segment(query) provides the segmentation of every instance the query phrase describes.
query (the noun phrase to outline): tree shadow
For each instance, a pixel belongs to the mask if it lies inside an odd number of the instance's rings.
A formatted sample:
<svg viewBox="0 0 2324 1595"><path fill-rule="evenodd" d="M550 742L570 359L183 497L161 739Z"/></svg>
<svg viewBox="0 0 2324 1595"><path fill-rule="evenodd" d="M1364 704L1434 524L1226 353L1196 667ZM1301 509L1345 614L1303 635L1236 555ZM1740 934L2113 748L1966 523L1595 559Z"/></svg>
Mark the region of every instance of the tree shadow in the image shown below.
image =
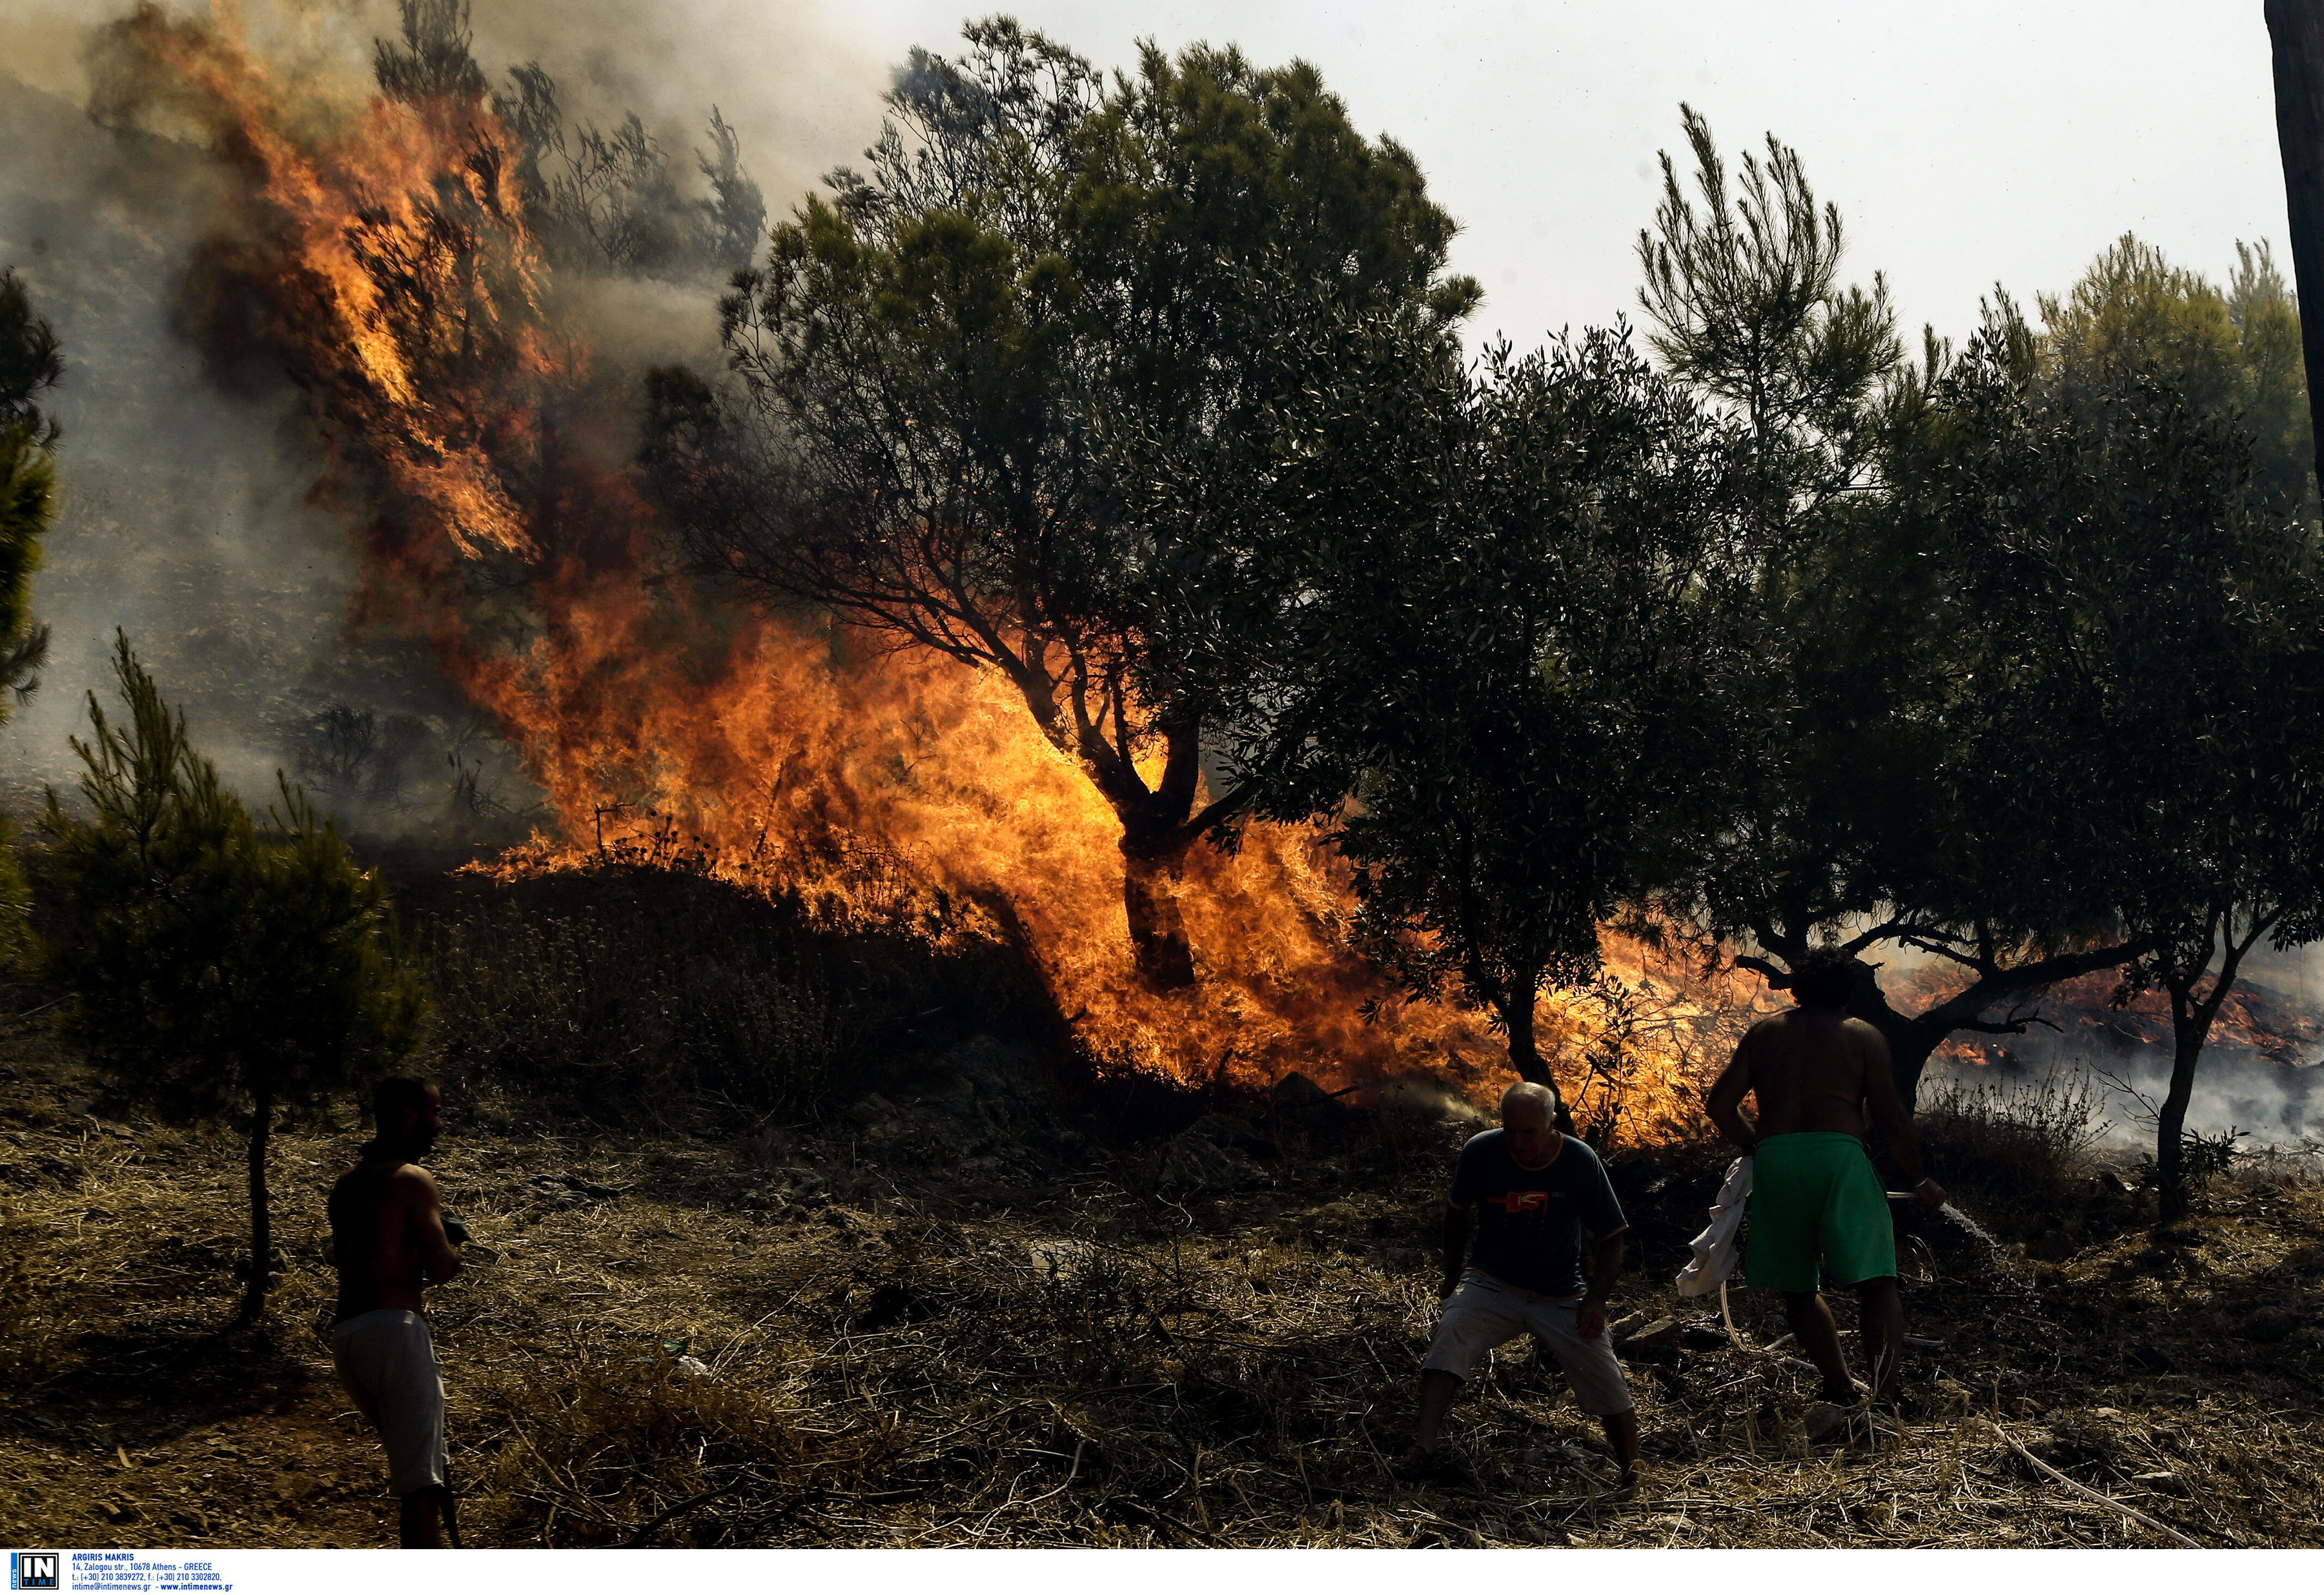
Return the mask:
<svg viewBox="0 0 2324 1595"><path fill-rule="evenodd" d="M84 1332L71 1345L72 1366L19 1397L15 1409L40 1428L74 1430L104 1445L153 1445L226 1419L287 1413L305 1397L317 1379L300 1351L300 1341L312 1333L304 1324L271 1317L254 1326L177 1327Z"/></svg>

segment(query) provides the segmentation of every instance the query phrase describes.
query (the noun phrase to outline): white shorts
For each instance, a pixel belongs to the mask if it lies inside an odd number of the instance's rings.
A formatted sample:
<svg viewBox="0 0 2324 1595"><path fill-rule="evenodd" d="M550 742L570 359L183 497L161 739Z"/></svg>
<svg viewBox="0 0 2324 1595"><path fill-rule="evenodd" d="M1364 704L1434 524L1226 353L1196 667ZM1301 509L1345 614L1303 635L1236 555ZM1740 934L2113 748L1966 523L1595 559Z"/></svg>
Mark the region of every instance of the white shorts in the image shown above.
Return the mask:
<svg viewBox="0 0 2324 1595"><path fill-rule="evenodd" d="M1558 1299L1509 1285L1471 1268L1443 1307L1439 1326L1424 1363L1424 1370L1448 1372L1462 1381L1491 1349L1529 1331L1538 1346L1555 1360L1567 1380L1581 1411L1594 1415L1609 1415L1632 1410L1634 1403L1622 1369L1603 1331L1595 1340L1583 1340L1575 1329L1582 1298Z"/></svg>
<svg viewBox="0 0 2324 1595"><path fill-rule="evenodd" d="M392 1492L401 1497L447 1482L444 1396L440 1369L425 1319L416 1312L383 1309L355 1316L334 1326L332 1346L335 1371L357 1406L379 1431L388 1452Z"/></svg>

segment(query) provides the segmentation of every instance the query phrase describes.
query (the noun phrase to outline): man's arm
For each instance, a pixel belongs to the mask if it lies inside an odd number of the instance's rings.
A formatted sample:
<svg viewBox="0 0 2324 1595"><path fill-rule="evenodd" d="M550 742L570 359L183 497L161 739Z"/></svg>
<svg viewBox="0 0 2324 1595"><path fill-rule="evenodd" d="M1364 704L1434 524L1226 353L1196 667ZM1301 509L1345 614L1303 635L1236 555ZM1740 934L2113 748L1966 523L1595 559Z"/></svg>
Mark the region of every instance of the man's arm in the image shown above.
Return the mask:
<svg viewBox="0 0 2324 1595"><path fill-rule="evenodd" d="M409 1166L395 1176L397 1193L409 1213L423 1270L429 1284L442 1285L461 1272L461 1261L445 1230L438 1192L433 1178L422 1169Z"/></svg>
<svg viewBox="0 0 2324 1595"><path fill-rule="evenodd" d="M1462 1272L1470 1231L1470 1216L1466 1208L1448 1202L1443 1220L1442 1239L1443 1273L1439 1299L1450 1296L1458 1286Z"/></svg>
<svg viewBox="0 0 2324 1595"><path fill-rule="evenodd" d="M1926 1175L1909 1117L1895 1089L1890 1051L1877 1029L1862 1020L1854 1020L1850 1027L1858 1032L1865 1056L1864 1097L1869 1124L1877 1130L1902 1174L1914 1182L1913 1189L1923 1203L1932 1209L1943 1206L1947 1195L1943 1188Z"/></svg>
<svg viewBox="0 0 2324 1595"><path fill-rule="evenodd" d="M1752 1088L1750 1056L1752 1037L1748 1034L1712 1087L1707 1101L1707 1111L1715 1125L1747 1156L1753 1154L1757 1139L1756 1126L1744 1114L1740 1103Z"/></svg>
<svg viewBox="0 0 2324 1595"><path fill-rule="evenodd" d="M1595 1269L1580 1309L1576 1332L1584 1340L1596 1340L1605 1329L1605 1305L1618 1278L1625 1255L1625 1228L1597 1238Z"/></svg>

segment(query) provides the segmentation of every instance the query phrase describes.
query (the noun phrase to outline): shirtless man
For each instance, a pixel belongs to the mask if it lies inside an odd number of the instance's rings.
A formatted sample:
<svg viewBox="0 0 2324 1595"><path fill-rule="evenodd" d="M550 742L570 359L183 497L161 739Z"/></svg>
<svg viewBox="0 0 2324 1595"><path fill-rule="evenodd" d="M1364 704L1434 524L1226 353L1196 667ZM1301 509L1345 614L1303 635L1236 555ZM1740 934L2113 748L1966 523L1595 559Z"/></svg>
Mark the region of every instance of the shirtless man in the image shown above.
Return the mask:
<svg viewBox="0 0 2324 1595"><path fill-rule="evenodd" d="M400 1538L404 1548L442 1548L447 1529L455 1546L459 1542L447 1480L442 1379L422 1310L424 1287L453 1278L462 1266L447 1231L435 1181L416 1161L428 1154L442 1127L438 1088L415 1076L399 1075L380 1082L374 1099L375 1136L334 1187L327 1204L340 1286L332 1340L334 1367L351 1397L379 1431L389 1453L392 1489L401 1500Z"/></svg>
<svg viewBox="0 0 2324 1595"><path fill-rule="evenodd" d="M1850 1407L1858 1400L1830 1311L1820 1293L1819 1257L1835 1282L1858 1292L1860 1332L1873 1360L1874 1402L1894 1402L1900 1369L1904 1314L1895 1277L1894 1231L1883 1186L1864 1144L1868 1125L1876 1128L1922 1202L1932 1209L1943 1205L1945 1191L1924 1174L1910 1121L1895 1090L1889 1050L1875 1027L1843 1014L1849 997L1868 972L1845 953L1822 949L1800 960L1790 987L1799 1007L1761 1021L1748 1032L1710 1093L1708 1112L1722 1131L1754 1160L1746 1284L1782 1292L1790 1326L1822 1378L1824 1401ZM1747 1093L1757 1097L1757 1122L1741 1111Z"/></svg>

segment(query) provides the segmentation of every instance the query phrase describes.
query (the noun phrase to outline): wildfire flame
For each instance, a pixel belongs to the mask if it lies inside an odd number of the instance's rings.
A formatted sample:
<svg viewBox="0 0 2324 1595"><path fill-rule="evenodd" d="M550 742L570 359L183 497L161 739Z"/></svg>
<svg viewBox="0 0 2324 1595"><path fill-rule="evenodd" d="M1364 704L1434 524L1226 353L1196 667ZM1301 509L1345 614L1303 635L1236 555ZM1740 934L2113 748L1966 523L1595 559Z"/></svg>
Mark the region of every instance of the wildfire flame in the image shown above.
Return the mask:
<svg viewBox="0 0 2324 1595"><path fill-rule="evenodd" d="M224 3L207 18L174 17L147 3L107 32L100 109L123 117L161 107L191 123L241 185L190 276L213 337L245 338L280 357L309 393L334 463L317 491L356 521L366 576L357 619L410 626L523 756L558 821L494 866L505 874L575 866L613 850L687 852L694 865L742 883L797 892L828 915L917 922L935 937L982 925L1019 935L1081 1041L1099 1061L1184 1082L1220 1077L1263 1085L1296 1067L1330 1086L1415 1074L1481 1099L1508 1079L1505 1051L1474 1014L1387 1000L1375 1023L1358 1017L1362 1002L1391 994L1348 950L1342 930L1352 902L1346 868L1306 830L1258 825L1231 857L1197 847L1173 887L1200 976L1192 989L1159 993L1136 977L1124 913L1117 821L1080 769L1044 738L1005 683L945 660L849 650L847 638L711 604L665 562L654 514L623 469L621 406L593 390L586 341L551 310L549 275L526 225L511 136L484 106L327 93L275 70ZM1609 941L1624 1014L1589 996L1545 999L1540 1033L1585 1115L1594 1090L1623 1139L1663 1135L1690 1118L1710 1040L1749 1000L1652 973L1645 949Z"/></svg>

